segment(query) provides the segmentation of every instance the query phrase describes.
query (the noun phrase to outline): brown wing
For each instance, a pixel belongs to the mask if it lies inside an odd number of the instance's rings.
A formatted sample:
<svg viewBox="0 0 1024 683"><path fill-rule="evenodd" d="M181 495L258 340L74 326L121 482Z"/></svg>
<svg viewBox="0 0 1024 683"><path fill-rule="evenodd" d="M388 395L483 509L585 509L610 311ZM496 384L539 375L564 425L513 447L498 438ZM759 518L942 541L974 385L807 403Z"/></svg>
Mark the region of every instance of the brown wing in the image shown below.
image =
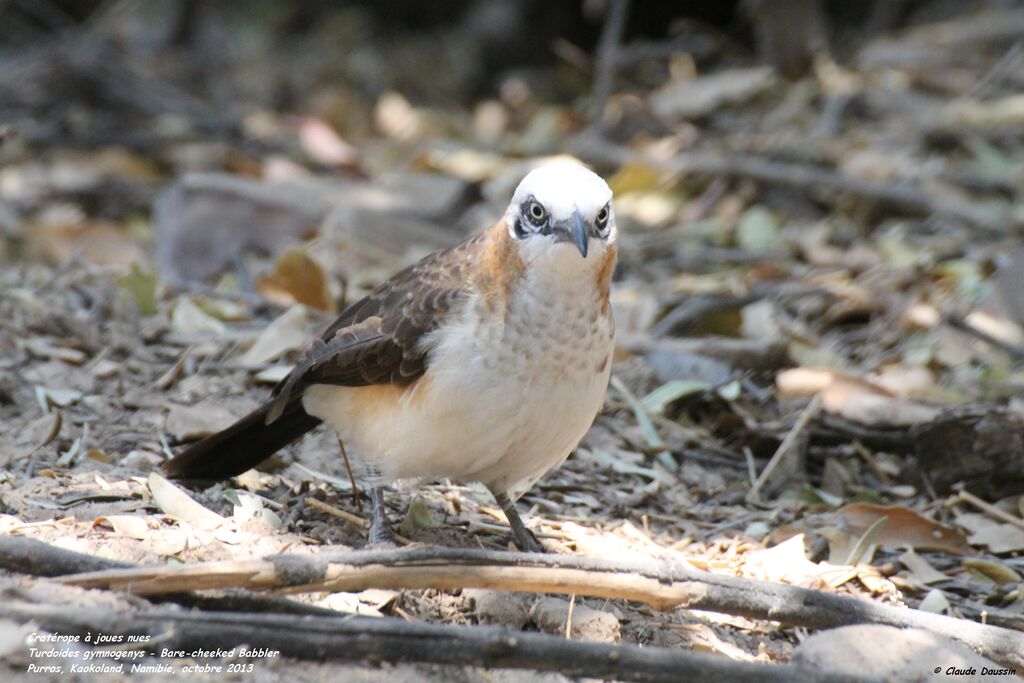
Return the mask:
<svg viewBox="0 0 1024 683"><path fill-rule="evenodd" d="M467 295L466 287L471 263L487 234L475 237L452 248L434 253L390 278L363 299L349 307L320 337L287 377L275 387L273 404L265 419L268 425L280 416L289 402L298 398L306 387L315 384L358 386L377 384L408 385L420 377L426 369L427 353L421 343Z"/></svg>

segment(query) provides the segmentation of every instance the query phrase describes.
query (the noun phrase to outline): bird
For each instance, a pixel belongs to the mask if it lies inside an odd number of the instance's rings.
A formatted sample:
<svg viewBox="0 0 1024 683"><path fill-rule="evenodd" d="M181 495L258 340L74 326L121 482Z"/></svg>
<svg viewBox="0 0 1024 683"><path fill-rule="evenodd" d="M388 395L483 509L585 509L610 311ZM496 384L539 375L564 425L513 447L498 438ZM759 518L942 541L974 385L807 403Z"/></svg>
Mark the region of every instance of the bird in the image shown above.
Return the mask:
<svg viewBox="0 0 1024 683"><path fill-rule="evenodd" d="M347 462L349 453L369 487L371 514L368 543L375 546L394 542L385 515L383 487L398 481L448 480L486 485L507 517L517 547L530 553L544 550L518 514L515 501L547 472L562 464L582 439L602 407L610 376L615 329L609 296L617 255L617 229L610 186L599 176L574 159L556 159L534 168L518 183L506 212L493 226L455 246L431 254L391 277L348 308L310 345L304 356L273 390L268 401L226 429L202 439L162 465L164 472L177 479L225 479L246 471L323 423L336 432Z"/></svg>

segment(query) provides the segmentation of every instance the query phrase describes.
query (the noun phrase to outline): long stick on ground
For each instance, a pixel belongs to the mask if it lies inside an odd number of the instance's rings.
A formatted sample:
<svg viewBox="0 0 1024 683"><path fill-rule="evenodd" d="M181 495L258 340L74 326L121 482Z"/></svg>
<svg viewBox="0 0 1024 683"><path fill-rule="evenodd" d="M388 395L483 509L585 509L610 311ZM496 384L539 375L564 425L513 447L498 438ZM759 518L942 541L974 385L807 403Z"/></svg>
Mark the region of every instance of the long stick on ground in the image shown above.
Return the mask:
<svg viewBox="0 0 1024 683"><path fill-rule="evenodd" d="M316 591L359 591L371 588L449 590L469 587L638 600L661 608L682 607L775 621L817 629L863 623L922 628L958 640L983 655L1011 667L1024 669L1024 634L1004 628L797 587L699 571L686 563L673 561L639 563L599 560L573 556L539 555L466 549L428 547L312 555L278 555L259 560L208 562L183 565L108 569L63 577L61 583L90 588L110 588L146 595L228 587L287 592ZM26 566L17 556L26 554L24 539L0 538L0 568Z"/></svg>
<svg viewBox="0 0 1024 683"><path fill-rule="evenodd" d="M797 469L797 460L802 465L802 458L801 451L805 451L807 442L804 438L808 424L820 413L822 405L821 394L815 394L809 403L800 414L794 425L783 440L766 466L759 475L746 496L747 502L759 501L762 488L770 486L777 490ZM782 468L786 468L781 476L775 477Z"/></svg>
<svg viewBox="0 0 1024 683"><path fill-rule="evenodd" d="M756 664L672 649L575 641L545 634L516 632L494 627L437 625L393 619L352 616L330 617L161 610L129 611L74 607L11 600L0 603L0 618L37 624L41 628L64 635L91 633L148 635L154 644L146 646L151 656L160 656L164 650L181 651L188 658L193 650L229 650L243 644L249 649L275 650L282 656L323 661L424 662L439 664L556 671L565 675L646 683L666 683L683 680L711 680L732 683L759 681L770 683L871 683L877 679L840 675L799 666Z"/></svg>
<svg viewBox="0 0 1024 683"><path fill-rule="evenodd" d="M29 537L13 536L0 536L0 569L41 577L56 577L115 568L132 568L136 566L130 563L72 551L50 545ZM193 592L163 593L157 597L159 602L170 602L198 609L225 611L256 611L266 613L280 613L322 615L332 614L333 610L285 598L264 596L246 591L225 590L214 594Z"/></svg>

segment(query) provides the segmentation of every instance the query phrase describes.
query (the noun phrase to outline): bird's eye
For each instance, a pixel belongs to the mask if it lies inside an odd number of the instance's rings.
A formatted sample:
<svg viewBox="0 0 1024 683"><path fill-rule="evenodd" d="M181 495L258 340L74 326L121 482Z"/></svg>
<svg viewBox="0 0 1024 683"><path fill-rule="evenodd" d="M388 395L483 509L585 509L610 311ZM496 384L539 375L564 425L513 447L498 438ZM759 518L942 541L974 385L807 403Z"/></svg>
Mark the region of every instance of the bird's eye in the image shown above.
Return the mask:
<svg viewBox="0 0 1024 683"><path fill-rule="evenodd" d="M608 206L604 206L598 214L595 221L598 228L603 231L607 227L610 213Z"/></svg>
<svg viewBox="0 0 1024 683"><path fill-rule="evenodd" d="M531 222L536 226L543 226L547 221L547 212L538 202L532 201L527 208L527 216Z"/></svg>

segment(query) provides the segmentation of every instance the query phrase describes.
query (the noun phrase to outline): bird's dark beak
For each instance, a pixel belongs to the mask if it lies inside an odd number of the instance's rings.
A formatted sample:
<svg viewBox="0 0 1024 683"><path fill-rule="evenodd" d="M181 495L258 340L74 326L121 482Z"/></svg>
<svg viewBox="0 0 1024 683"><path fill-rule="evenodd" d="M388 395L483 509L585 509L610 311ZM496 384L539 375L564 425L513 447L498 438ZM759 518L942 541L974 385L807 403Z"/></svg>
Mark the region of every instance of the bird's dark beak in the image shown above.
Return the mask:
<svg viewBox="0 0 1024 683"><path fill-rule="evenodd" d="M578 211L574 211L573 215L567 220L555 223L553 232L556 242L561 242L570 241L576 246L583 258L587 258L588 248L588 233L586 223L581 215Z"/></svg>

